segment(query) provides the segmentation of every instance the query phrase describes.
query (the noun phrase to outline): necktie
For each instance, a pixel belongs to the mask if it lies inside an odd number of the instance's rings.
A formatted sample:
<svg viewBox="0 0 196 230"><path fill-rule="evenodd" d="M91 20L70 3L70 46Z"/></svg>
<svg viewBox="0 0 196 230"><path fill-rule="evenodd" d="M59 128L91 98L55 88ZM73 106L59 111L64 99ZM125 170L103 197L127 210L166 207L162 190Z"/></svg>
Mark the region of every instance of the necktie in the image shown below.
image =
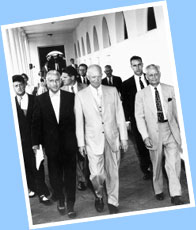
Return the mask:
<svg viewBox="0 0 196 230"><path fill-rule="evenodd" d="M109 77L109 85L113 86L112 85L112 77Z"/></svg>
<svg viewBox="0 0 196 230"><path fill-rule="evenodd" d="M72 93L76 93L74 91L74 87L72 85L71 88Z"/></svg>
<svg viewBox="0 0 196 230"><path fill-rule="evenodd" d="M155 99L156 103L157 111L158 122L163 122L164 121L164 117L162 107L159 93L156 87L154 88L155 90Z"/></svg>
<svg viewBox="0 0 196 230"><path fill-rule="evenodd" d="M84 75L83 79L83 83L86 84L87 82L86 81L86 77Z"/></svg>
<svg viewBox="0 0 196 230"><path fill-rule="evenodd" d="M98 107L100 114L102 111L102 98L100 93L97 88L97 101Z"/></svg>
<svg viewBox="0 0 196 230"><path fill-rule="evenodd" d="M139 77L139 80L141 89L145 88L144 87L144 85L141 79L141 77Z"/></svg>

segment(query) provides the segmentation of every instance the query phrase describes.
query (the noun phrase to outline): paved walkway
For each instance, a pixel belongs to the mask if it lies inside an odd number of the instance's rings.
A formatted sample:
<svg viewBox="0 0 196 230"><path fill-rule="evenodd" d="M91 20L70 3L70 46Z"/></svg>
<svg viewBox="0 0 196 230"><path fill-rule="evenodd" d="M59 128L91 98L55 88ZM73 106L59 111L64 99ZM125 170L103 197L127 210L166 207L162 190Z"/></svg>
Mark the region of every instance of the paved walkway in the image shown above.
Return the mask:
<svg viewBox="0 0 196 230"><path fill-rule="evenodd" d="M164 179L164 189L165 199L162 201L158 201L155 199L152 185L152 181L144 181L142 178L142 174L140 170L134 147L132 140L129 140L129 148L122 161L120 167L120 200L119 213L136 211L141 210L151 209L163 207L167 207L171 206L170 198L168 191L167 181L168 180ZM57 208L56 202L49 206L45 206L39 202L38 197L30 198L33 221L33 224L39 224L62 221L70 219L66 215L62 216L58 213ZM105 204L104 212L100 213L97 212L94 207L94 196L89 188L85 191L77 191L76 195L76 199L75 210L77 213L77 218L93 217L98 216L104 215L108 215L109 213L107 205ZM181 180L182 188L182 195L184 203L189 203L188 191L186 177L184 170L182 170ZM106 199L104 199L104 200L106 204Z"/></svg>

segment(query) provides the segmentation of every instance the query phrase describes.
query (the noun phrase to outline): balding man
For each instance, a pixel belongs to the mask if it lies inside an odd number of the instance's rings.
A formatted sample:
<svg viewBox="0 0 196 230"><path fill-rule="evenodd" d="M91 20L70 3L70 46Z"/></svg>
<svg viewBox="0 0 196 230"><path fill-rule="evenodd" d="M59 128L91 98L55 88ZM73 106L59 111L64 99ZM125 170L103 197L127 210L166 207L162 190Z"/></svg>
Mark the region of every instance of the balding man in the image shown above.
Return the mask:
<svg viewBox="0 0 196 230"><path fill-rule="evenodd" d="M101 85L102 75L101 67L97 65L91 65L88 69L87 76L90 82L89 86L76 94L75 101L76 125L76 134L78 142L79 150L82 155L87 154L89 161L90 177L96 194L95 207L98 212L102 212L104 208L103 195L103 190L104 182L106 182L106 187L107 191L109 212L113 214L118 212L119 198L119 174L120 150L121 145L125 152L128 146L127 143L127 132L123 109L118 93L115 87L105 86Z"/></svg>
<svg viewBox="0 0 196 230"><path fill-rule="evenodd" d="M76 154L78 150L75 132L74 100L74 94L60 90L61 83L60 74L55 70L50 70L46 76L46 83L49 91L37 97L33 116L32 133L33 148L35 152L38 148L39 144L43 144L48 160L49 177L53 192L53 198L58 201L57 208L60 214L65 214L65 205L64 186L65 184L66 194L68 217L72 218L76 216L74 209L75 197L76 175Z"/></svg>
<svg viewBox="0 0 196 230"><path fill-rule="evenodd" d="M150 85L136 93L135 110L135 116L138 129L144 141L146 147L150 152L150 156L153 167L153 182L155 194L157 200L164 200L163 187L162 160L164 152L165 158L165 167L169 182L169 190L172 204L177 205L183 204L180 198L181 194L180 176L181 164L180 154L181 146L181 142L180 133L177 115L176 103L174 89L172 86L160 83L161 74L158 66L152 64L146 67L146 76Z"/></svg>

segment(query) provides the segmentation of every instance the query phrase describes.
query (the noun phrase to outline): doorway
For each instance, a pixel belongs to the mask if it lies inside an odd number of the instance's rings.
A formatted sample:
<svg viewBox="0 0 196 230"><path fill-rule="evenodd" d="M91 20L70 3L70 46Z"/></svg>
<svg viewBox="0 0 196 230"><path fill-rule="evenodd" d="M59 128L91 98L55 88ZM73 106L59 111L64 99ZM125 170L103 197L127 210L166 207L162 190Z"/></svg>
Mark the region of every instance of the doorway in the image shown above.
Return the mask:
<svg viewBox="0 0 196 230"><path fill-rule="evenodd" d="M59 45L57 46L52 46L42 47L38 47L38 53L39 57L40 69L41 70L44 65L45 64L47 60L46 57L49 52L53 51L57 51L62 52L64 57L65 57L64 45Z"/></svg>

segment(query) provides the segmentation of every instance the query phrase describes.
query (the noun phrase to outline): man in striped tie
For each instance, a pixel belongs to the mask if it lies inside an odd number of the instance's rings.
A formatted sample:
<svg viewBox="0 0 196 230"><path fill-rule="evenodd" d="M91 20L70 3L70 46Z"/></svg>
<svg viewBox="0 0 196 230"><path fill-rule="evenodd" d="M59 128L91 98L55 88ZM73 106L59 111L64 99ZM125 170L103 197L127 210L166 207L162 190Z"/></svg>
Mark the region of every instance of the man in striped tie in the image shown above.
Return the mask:
<svg viewBox="0 0 196 230"><path fill-rule="evenodd" d="M160 201L164 199L163 188L162 159L165 154L165 167L169 182L169 190L171 198L171 204L178 205L184 204L180 198L181 194L180 173L181 169L181 160L180 156L181 146L181 141L179 125L177 115L176 101L173 86L167 85L160 82L161 73L160 72L159 66L152 64L146 67L146 75L149 82L148 86L137 93L135 103L135 116L138 129L144 141L146 147L150 152L150 156L153 167L153 183L156 199Z"/></svg>

